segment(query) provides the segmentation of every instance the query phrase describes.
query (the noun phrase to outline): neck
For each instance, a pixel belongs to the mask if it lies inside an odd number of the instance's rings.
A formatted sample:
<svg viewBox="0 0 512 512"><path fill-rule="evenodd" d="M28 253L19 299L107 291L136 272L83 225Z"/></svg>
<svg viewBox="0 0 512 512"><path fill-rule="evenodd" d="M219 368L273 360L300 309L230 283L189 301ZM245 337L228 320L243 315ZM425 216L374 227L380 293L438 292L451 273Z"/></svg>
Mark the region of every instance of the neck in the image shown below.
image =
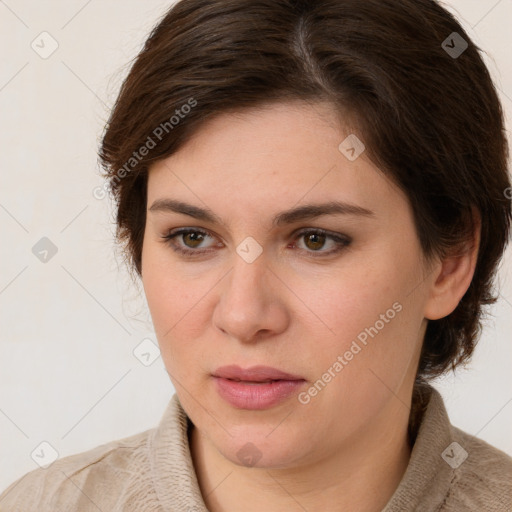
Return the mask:
<svg viewBox="0 0 512 512"><path fill-rule="evenodd" d="M240 466L223 457L207 437L193 427L190 433L190 449L199 484L206 505L210 512L257 511L275 512L285 510L321 510L327 512L374 512L382 510L398 486L409 462L411 450L408 437L409 412L401 402L394 401L387 412L379 419L344 441L338 450L310 464L285 468L261 468Z"/></svg>

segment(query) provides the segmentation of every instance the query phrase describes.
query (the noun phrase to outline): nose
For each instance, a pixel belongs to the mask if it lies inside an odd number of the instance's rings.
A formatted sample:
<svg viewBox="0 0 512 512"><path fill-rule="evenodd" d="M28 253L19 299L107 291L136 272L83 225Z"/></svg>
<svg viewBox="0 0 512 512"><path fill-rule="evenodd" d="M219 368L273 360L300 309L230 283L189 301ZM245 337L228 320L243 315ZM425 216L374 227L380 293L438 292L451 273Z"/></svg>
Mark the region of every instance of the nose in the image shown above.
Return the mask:
<svg viewBox="0 0 512 512"><path fill-rule="evenodd" d="M285 302L285 293L286 287L278 277L275 271L270 267L264 252L250 263L235 253L232 269L220 284L220 296L213 315L213 324L231 338L243 343L251 343L272 337L286 330L289 320L289 312Z"/></svg>

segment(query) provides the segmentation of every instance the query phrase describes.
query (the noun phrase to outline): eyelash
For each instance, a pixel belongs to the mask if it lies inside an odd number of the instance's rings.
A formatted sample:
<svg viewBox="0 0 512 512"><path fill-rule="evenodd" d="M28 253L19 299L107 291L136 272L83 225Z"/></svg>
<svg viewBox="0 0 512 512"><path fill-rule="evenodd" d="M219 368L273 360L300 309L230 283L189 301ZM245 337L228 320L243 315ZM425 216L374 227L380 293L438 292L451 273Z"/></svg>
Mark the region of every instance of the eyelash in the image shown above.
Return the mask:
<svg viewBox="0 0 512 512"><path fill-rule="evenodd" d="M326 252L320 251L314 251L303 249L298 249L308 253L316 258L329 256L338 253L351 244L351 240L347 237L318 228L306 228L294 234L295 236L294 240L298 240L306 235L316 234L320 234L330 238L336 242L337 246L336 248ZM171 231L166 235L161 237L165 244L169 245L175 252L183 254L188 257L194 257L211 252L212 249L201 250L187 249L177 245L172 240L181 235L193 233L198 233L204 236L213 236L209 233L201 229L183 228L179 228Z"/></svg>

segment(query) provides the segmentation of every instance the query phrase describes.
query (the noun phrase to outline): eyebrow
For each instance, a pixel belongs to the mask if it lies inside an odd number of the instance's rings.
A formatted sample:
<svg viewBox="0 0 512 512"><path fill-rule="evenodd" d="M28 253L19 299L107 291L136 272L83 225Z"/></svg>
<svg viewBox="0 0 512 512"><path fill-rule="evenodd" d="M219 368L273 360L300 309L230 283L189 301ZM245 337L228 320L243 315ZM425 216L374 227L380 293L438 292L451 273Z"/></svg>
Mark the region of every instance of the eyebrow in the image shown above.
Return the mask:
<svg viewBox="0 0 512 512"><path fill-rule="evenodd" d="M309 204L280 212L273 218L272 225L277 226L311 219L325 215L334 215L338 214L371 217L375 216L374 212L360 206L348 203L336 201L331 201L326 203L314 204ZM156 200L148 210L152 212L172 212L186 215L206 222L224 224L220 218L208 208L202 208L180 201L166 198Z"/></svg>

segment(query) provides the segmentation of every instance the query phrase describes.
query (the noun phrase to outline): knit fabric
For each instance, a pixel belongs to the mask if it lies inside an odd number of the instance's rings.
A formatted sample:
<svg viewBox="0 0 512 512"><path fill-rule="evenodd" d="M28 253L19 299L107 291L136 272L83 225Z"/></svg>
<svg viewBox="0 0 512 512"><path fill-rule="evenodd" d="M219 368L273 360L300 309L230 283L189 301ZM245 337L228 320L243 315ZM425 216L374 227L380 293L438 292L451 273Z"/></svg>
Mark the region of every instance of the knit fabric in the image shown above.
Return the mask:
<svg viewBox="0 0 512 512"><path fill-rule="evenodd" d="M39 468L14 481L0 496L0 512L208 512L201 495L190 453L187 431L190 421L174 393L158 427L132 436L105 444L88 451L59 459L47 468ZM428 405L421 419L407 469L399 485L382 512L512 512L512 458L503 452L451 425L441 395L430 386Z"/></svg>

